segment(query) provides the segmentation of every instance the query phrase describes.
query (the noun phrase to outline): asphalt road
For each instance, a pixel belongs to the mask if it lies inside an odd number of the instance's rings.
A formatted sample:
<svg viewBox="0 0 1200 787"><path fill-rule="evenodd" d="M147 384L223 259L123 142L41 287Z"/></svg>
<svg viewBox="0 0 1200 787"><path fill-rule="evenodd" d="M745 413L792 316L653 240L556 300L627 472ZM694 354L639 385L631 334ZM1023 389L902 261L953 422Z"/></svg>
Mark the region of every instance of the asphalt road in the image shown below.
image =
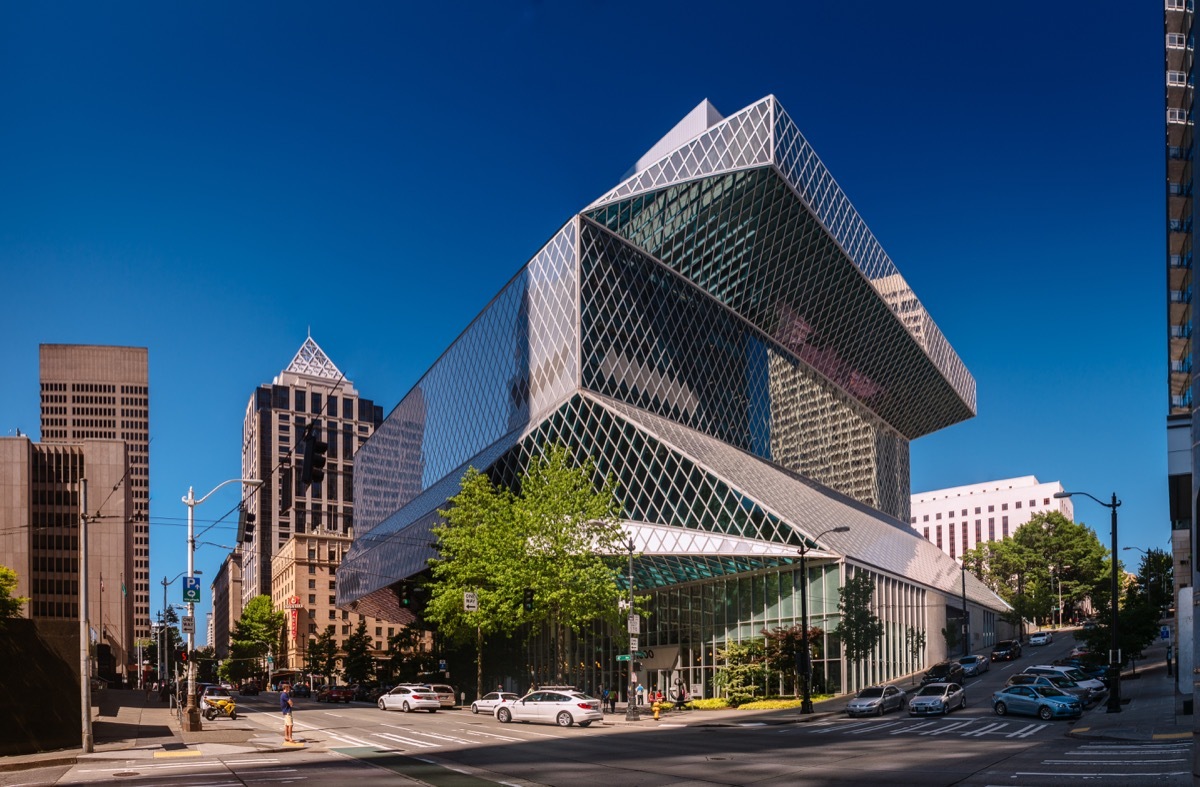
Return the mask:
<svg viewBox="0 0 1200 787"><path fill-rule="evenodd" d="M860 719L832 716L801 724L767 725L748 722L734 727L684 726L674 721L564 728L549 725L507 724L462 709L432 714L385 712L367 704L331 705L297 701L296 737L322 741L327 748L259 755L233 753L179 761L144 761L133 767L120 763L90 763L46 773L8 774L3 784L181 784L207 786L293 783L370 785L404 783L406 777L439 787L474 787L485 784L680 787L719 785L962 785L1109 785L1190 784L1190 744L1171 743L1138 745L1094 743L1065 737L1072 722L994 716L989 695L1021 668L1065 655L1073 643L1068 636L1044 648L1028 648L1018 662L997 664L981 677L967 679L968 708L937 718L914 718L895 712L881 718ZM241 699L238 711L265 731L279 732L275 695ZM702 712L684 714L688 722L703 721ZM1103 703L1084 714L1102 713Z"/></svg>

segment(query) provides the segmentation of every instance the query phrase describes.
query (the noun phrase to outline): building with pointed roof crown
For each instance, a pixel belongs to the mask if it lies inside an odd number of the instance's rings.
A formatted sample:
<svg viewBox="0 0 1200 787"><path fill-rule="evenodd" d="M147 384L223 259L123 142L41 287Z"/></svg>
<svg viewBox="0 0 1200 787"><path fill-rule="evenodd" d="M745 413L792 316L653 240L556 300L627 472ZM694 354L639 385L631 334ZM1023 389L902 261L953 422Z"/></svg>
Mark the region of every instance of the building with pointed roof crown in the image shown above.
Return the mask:
<svg viewBox="0 0 1200 787"><path fill-rule="evenodd" d="M955 630L969 607L971 649L984 649L1004 634L1004 602L910 528L909 441L975 415L975 381L777 99L771 95L726 118L704 101L639 160L626 179L565 223L501 291L418 382L356 455L354 544L339 572L338 605L402 622L410 613L398 605L398 584L424 570L433 554L431 531L469 466L513 486L532 457L556 442L617 481L622 527L635 546L634 585L651 599L640 637L646 685L689 686L694 694L713 696L717 649L777 627L799 626L805 587L808 623L824 632L814 643L813 685L833 693L910 674L948 653L939 630ZM871 577L885 634L874 655L861 663L848 664L832 634L838 620L838 589L857 574ZM619 685L624 632L582 632L566 659L574 685ZM553 648L535 642L528 657L536 684L558 676ZM778 692L791 693L794 677L780 674ZM925 633L925 648L912 648L913 631ZM807 574L801 572L799 550L807 550Z"/></svg>
<svg viewBox="0 0 1200 787"><path fill-rule="evenodd" d="M277 573L271 562L294 536L328 535L348 542L353 526L353 494L354 454L382 421L382 408L361 395L310 335L287 366L267 385L260 385L250 397L243 422L242 478L264 479L264 486L247 498L246 511L253 519L252 529L235 548L234 566L225 568L218 575L227 586L213 588L213 598L228 599L222 608L215 608L214 630L226 635L249 599L262 594L274 596L273 579ZM308 610L313 610L312 624L316 625L316 600L320 598L321 630L330 623L342 624L327 617L333 579L329 549L321 549L324 571L318 588L316 575L301 581L302 598L314 597L314 605L304 604L301 640L308 638ZM311 421L316 437L328 445L324 481L305 487L301 482L299 471L299 441ZM227 646L227 640L214 643L219 650Z"/></svg>

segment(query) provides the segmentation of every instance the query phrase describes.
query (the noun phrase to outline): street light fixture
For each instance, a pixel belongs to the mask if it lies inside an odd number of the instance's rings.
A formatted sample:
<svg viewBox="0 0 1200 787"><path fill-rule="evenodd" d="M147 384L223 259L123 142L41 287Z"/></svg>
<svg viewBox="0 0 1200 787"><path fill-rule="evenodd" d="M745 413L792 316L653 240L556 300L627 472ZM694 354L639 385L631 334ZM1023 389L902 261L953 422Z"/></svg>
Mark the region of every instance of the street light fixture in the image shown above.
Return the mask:
<svg viewBox="0 0 1200 787"><path fill-rule="evenodd" d="M802 540L801 547L797 550L800 556L801 573L802 651L800 662L800 667L802 675L802 697L801 714L810 714L814 712L811 696L811 656L809 636L807 601L808 574L807 567L807 556L809 549L807 541ZM823 536L829 533L836 533L847 532L851 529L846 525L825 530L811 539L814 544Z"/></svg>
<svg viewBox="0 0 1200 787"><path fill-rule="evenodd" d="M626 721L636 721L640 720L639 710L635 704L636 686L634 666L637 662L637 656L634 648L630 648L630 667L629 672L630 678L627 690L627 704ZM629 575L629 590L628 613L630 622L634 619L635 609L633 559L635 545L631 536L626 545L629 557L628 567Z"/></svg>
<svg viewBox="0 0 1200 787"><path fill-rule="evenodd" d="M225 481L219 484L198 500L194 497L194 490L190 486L187 496L182 498L182 502L188 507L187 532L187 574L190 578L195 575L194 566L195 539L194 534L194 509L222 487L234 483L239 483L255 487L262 487L263 481L259 479L236 478ZM189 659L187 667L187 698L186 731L197 731L201 730L200 714L195 693L195 672L194 663ZM194 631L187 633L187 645L189 653L194 649ZM194 602L187 601L187 616L194 619Z"/></svg>
<svg viewBox="0 0 1200 787"><path fill-rule="evenodd" d="M1086 492L1063 492L1055 492L1053 497L1058 499L1069 498L1075 495L1082 495L1110 509L1111 515L1112 570L1111 583L1111 629L1109 663L1110 691L1107 706L1107 713L1117 713L1122 712L1120 697L1120 677L1121 661L1118 637L1118 604L1119 598L1118 573L1118 520L1117 509L1122 503L1113 492L1111 498L1111 502L1107 503Z"/></svg>

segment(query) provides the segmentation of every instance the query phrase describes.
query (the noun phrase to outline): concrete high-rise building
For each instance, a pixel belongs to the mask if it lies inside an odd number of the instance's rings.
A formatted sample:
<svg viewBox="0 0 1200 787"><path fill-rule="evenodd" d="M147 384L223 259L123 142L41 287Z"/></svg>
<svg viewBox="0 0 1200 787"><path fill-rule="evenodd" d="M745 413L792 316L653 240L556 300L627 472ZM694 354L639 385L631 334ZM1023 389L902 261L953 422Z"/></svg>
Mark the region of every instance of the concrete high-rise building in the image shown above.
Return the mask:
<svg viewBox="0 0 1200 787"><path fill-rule="evenodd" d="M249 400L243 424L242 477L264 479L264 485L247 497L247 511L255 516L254 531L235 551L240 567L240 597L236 615L227 623L230 627L251 597L272 593L272 560L294 534L314 533L349 534L353 524L353 455L382 420L382 408L363 398L311 337L307 338L288 366L268 385L259 386ZM328 444L324 481L301 488L299 441L310 422L315 422L316 438ZM216 631L226 630L226 623L216 622Z"/></svg>
<svg viewBox="0 0 1200 787"><path fill-rule="evenodd" d="M1193 190L1195 147L1194 124L1195 101L1194 10L1193 0L1164 0L1166 182L1166 250L1169 386L1167 427L1169 508L1172 532L1172 548L1176 591L1193 583L1194 556L1193 519L1198 480L1195 469L1200 451L1194 436L1200 433L1194 420L1194 363L1199 338L1193 330L1195 299L1200 296L1193 284L1195 238Z"/></svg>
<svg viewBox="0 0 1200 787"><path fill-rule="evenodd" d="M912 494L910 524L920 534L950 556L960 561L964 552L982 543L1005 539L1037 514L1055 510L1073 521L1073 506L1070 498L1055 499L1053 494L1064 491L1060 482L1040 482L1033 475Z"/></svg>
<svg viewBox="0 0 1200 787"><path fill-rule="evenodd" d="M24 436L0 438L0 556L0 562L17 572L15 595L30 598L21 613L32 620L79 620L81 479L88 480L88 613L97 674L107 680L136 679L134 597L129 591L134 562L130 547L129 525L134 507L131 487L123 482L128 469L128 443L115 439L86 439L73 443L34 443Z"/></svg>
<svg viewBox="0 0 1200 787"><path fill-rule="evenodd" d="M40 346L41 436L43 443L77 443L87 440L122 440L127 445L128 469L117 482L130 493L131 505L123 533L130 559L124 579L133 623L127 634L129 643L151 636L150 583L150 452L148 350L144 347L44 344ZM100 492L93 479L93 497Z"/></svg>

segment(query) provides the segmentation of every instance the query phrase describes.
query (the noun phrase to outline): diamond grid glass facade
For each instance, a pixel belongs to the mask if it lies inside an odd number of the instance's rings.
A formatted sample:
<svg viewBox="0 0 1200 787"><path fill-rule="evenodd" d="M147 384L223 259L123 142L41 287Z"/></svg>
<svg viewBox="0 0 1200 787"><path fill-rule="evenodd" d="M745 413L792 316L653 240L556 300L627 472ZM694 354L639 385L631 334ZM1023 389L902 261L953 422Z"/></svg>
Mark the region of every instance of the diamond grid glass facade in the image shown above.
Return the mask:
<svg viewBox="0 0 1200 787"><path fill-rule="evenodd" d="M727 119L716 119L568 222L498 295L410 392L357 454L355 544L339 570L338 605L405 622L391 587L422 570L431 556L429 531L469 465L485 470L497 482L513 485L532 455L554 441L595 462L598 474L617 479L624 527L637 546L634 584L653 598L644 642L655 649L647 680L665 689L681 682L704 695L711 694L715 650L770 628L799 623L798 546L809 545L809 621L829 632L836 626L838 589L849 572L866 571L876 578L879 611L888 631L876 657L848 669L833 637L818 642L816 685L842 690L914 671L937 649L914 656L903 642L909 628L937 632L959 592L959 567L908 528L908 440L974 415L974 382L786 114L770 96ZM614 637L599 624L574 638L569 680L590 687L619 684ZM1001 601L971 580L968 600L982 612L976 645L990 646ZM531 650L529 672L539 682L556 674L545 647ZM792 690L786 676L768 690Z"/></svg>

